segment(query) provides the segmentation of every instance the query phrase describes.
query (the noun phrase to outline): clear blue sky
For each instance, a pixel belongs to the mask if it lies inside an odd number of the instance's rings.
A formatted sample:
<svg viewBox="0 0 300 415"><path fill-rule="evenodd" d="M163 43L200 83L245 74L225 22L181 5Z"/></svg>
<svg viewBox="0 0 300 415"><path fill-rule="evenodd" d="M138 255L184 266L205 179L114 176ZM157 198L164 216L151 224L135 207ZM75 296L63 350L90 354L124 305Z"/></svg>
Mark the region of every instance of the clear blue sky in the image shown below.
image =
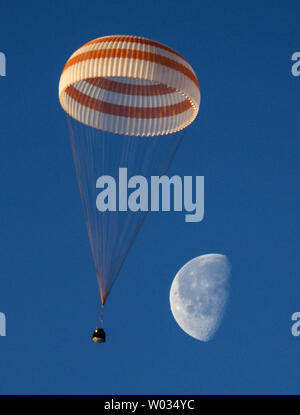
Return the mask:
<svg viewBox="0 0 300 415"><path fill-rule="evenodd" d="M1 200L0 230L0 311L7 315L7 336L0 338L0 394L200 394L299 393L300 339L290 335L291 313L300 310L300 279L299 160L300 156L299 113L300 79L291 76L291 54L300 50L300 2L266 1L130 1L5 1L1 0L0 49L7 57L7 78L0 78L0 170ZM90 339L98 310L99 295L83 215L64 115L58 101L57 92L60 73L66 60L74 50L91 39L110 34L134 34L160 41L179 51L190 61L198 76L202 92L202 102L198 118L188 130L168 174L205 175L205 220L199 224L184 223L184 215L177 213L149 214L107 302L105 316L108 339L106 345L95 345ZM193 257L212 252L227 254L232 266L231 298L222 325L212 342L201 343L186 335L176 324L169 310L169 288L178 269Z"/></svg>

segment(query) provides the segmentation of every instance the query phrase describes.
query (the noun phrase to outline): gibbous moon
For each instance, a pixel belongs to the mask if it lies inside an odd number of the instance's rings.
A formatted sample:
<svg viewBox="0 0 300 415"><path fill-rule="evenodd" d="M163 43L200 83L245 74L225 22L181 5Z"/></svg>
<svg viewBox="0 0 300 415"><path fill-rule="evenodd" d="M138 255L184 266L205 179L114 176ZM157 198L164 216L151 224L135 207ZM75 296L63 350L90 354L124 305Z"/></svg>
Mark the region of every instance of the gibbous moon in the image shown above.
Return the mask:
<svg viewBox="0 0 300 415"><path fill-rule="evenodd" d="M215 333L219 326L226 306L229 290L230 265L226 256L219 254L207 254L195 258L188 262L179 270L172 283L170 291L170 302L171 310L176 321L183 331L195 338L202 341L209 341Z"/></svg>

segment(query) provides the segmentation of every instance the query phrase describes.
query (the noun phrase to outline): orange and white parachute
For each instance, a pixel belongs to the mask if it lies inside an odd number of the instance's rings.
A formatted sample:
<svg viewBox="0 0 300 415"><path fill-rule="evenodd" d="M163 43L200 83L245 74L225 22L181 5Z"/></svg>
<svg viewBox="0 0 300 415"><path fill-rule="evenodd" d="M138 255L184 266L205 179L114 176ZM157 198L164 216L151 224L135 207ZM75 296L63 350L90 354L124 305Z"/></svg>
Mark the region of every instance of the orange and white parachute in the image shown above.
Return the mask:
<svg viewBox="0 0 300 415"><path fill-rule="evenodd" d="M96 208L97 189L96 184L97 178L102 175L117 176L119 167L126 167L129 175L141 175L145 177L165 174L176 152L182 136L179 132L192 123L198 113L200 102L200 91L198 81L194 71L188 62L176 51L158 42L136 36L118 35L99 38L87 43L74 52L66 63L61 75L59 86L59 100L67 116L70 137L83 207L103 306L146 215L145 211L131 212L99 212Z"/></svg>
<svg viewBox="0 0 300 415"><path fill-rule="evenodd" d="M88 126L113 133L140 136L152 136L176 132L186 127L195 119L200 105L200 91L197 78L191 66L182 56L170 48L160 43L136 36L107 36L89 42L77 50L66 63L61 76L59 88L59 96L62 107L71 117Z"/></svg>

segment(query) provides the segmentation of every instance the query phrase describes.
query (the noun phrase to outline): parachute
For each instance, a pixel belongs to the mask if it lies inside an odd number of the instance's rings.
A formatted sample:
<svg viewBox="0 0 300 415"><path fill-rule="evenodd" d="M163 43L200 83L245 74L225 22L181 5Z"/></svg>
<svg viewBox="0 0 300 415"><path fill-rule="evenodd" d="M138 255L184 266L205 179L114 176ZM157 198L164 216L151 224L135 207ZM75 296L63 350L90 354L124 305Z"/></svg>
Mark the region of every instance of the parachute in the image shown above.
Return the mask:
<svg viewBox="0 0 300 415"><path fill-rule="evenodd" d="M99 191L96 187L97 178L104 175L116 177L120 168L127 168L128 176L139 175L146 177L165 174L181 141L184 128L191 124L197 115L200 103L200 90L196 75L189 63L177 52L161 43L137 36L118 35L98 38L87 43L74 52L66 63L61 75L59 86L59 97L60 103L67 116L67 123L88 234L99 287L102 309L147 213L141 210L134 212L122 208L115 211L99 212L96 207L96 199Z"/></svg>

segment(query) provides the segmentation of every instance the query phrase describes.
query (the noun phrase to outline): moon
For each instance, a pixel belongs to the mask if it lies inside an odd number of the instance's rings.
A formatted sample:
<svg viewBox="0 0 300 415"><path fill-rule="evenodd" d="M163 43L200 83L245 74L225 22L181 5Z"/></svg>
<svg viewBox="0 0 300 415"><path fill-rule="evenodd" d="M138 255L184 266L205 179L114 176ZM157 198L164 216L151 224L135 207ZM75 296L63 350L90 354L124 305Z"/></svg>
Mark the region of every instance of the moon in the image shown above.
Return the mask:
<svg viewBox="0 0 300 415"><path fill-rule="evenodd" d="M229 291L230 264L226 256L219 254L206 254L197 257L186 263L179 271L176 275L172 283L170 291L170 306L174 318L183 331L198 340L206 342L212 338L219 326L226 307Z"/></svg>

